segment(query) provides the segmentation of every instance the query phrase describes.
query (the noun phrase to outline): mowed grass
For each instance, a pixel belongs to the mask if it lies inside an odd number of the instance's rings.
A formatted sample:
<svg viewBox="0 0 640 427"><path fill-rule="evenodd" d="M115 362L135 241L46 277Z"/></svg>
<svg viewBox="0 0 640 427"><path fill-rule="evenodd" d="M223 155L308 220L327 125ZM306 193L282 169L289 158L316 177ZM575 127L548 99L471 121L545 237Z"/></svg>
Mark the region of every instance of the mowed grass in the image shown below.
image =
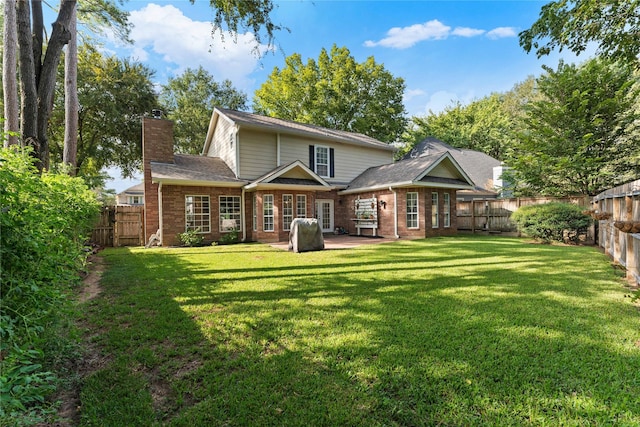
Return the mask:
<svg viewBox="0 0 640 427"><path fill-rule="evenodd" d="M181 249L109 249L101 253L109 267L102 280L103 293L85 306L87 333L96 370L84 380L80 406L81 425L256 426L415 426L446 425L535 426L640 425L640 316L607 258L594 248L531 244L523 239L492 237L456 237L363 246L355 249L293 254L257 244Z"/></svg>

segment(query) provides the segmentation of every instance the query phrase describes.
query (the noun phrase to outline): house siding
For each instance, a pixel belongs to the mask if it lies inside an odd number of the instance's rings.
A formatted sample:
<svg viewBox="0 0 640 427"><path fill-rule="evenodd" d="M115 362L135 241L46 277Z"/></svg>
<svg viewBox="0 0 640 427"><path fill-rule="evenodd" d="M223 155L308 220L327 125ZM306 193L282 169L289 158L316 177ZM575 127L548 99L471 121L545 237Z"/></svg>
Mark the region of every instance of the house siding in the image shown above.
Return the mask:
<svg viewBox="0 0 640 427"><path fill-rule="evenodd" d="M273 133L267 133L250 130L245 130L241 129L239 133L241 142L240 147L240 178L250 180L259 178L277 167L277 135Z"/></svg>
<svg viewBox="0 0 640 427"><path fill-rule="evenodd" d="M280 156L282 165L298 160L302 161L306 166L310 167L309 162L309 145L321 145L335 150L334 159L334 176L325 180L330 183L334 182L339 183L350 182L368 168L373 166L377 166L393 162L393 152L373 147L358 146L316 139L295 137L287 135L281 135L280 140Z"/></svg>
<svg viewBox="0 0 640 427"><path fill-rule="evenodd" d="M238 173L236 159L236 146L237 142L235 132L235 127L233 124L223 117L218 117L218 124L215 129L212 142L206 155L209 157L220 157L238 177Z"/></svg>

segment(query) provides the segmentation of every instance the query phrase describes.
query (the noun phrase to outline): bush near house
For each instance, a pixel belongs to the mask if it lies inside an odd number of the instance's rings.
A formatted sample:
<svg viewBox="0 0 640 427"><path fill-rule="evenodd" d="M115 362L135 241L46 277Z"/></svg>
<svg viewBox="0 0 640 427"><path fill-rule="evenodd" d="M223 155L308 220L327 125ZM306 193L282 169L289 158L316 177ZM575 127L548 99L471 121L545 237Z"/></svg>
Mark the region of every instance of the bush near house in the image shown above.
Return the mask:
<svg viewBox="0 0 640 427"><path fill-rule="evenodd" d="M520 208L512 214L511 220L517 224L520 231L533 238L538 239L546 243L550 243L551 241L570 242L577 243L580 233L586 232L587 228L591 225L591 218L583 213L583 208L573 204L565 203L553 202L547 204L524 206Z"/></svg>
<svg viewBox="0 0 640 427"><path fill-rule="evenodd" d="M100 208L95 196L85 185L81 179L53 173L39 174L33 164L33 158L28 151L18 148L0 149L0 282L2 290L0 297L0 425L24 425L37 422L42 413L46 395L55 388L55 376L50 372L52 360L58 357L49 349L56 345L61 351L59 335L70 301L67 296L73 285L79 282L79 271L86 261L85 240L95 220Z"/></svg>

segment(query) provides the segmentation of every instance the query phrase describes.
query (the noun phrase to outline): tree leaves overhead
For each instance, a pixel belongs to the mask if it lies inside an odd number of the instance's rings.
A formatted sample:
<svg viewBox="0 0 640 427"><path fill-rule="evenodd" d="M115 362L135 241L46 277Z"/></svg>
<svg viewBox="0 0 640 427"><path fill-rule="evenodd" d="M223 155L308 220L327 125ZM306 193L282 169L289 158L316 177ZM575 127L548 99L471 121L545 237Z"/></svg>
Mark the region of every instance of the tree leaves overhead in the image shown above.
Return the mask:
<svg viewBox="0 0 640 427"><path fill-rule="evenodd" d="M371 57L362 63L356 62L346 47L338 48L335 44L329 52L322 48L318 60L310 59L304 64L299 54L294 54L286 58L284 69L275 68L267 80L254 94L254 111L265 115L312 124L329 128L362 133L385 142L393 142L399 139L406 123L405 110L402 100L405 84L403 79L395 77Z"/></svg>
<svg viewBox="0 0 640 427"><path fill-rule="evenodd" d="M555 49L561 50L567 48L577 54L584 52L590 42L597 43L600 55L614 60L618 60L637 65L640 52L640 0L555 0L543 6L538 19L531 28L520 33L520 45L528 52L534 50L538 57L547 55Z"/></svg>
<svg viewBox="0 0 640 427"><path fill-rule="evenodd" d="M591 195L639 176L638 154L640 145L637 133L637 109L638 83L632 66L615 63L601 59L593 59L579 66L560 63L556 71L545 66L546 73L538 78L538 87L545 98L528 104L524 126L509 162L515 169L515 175L526 184L525 190L532 193L561 196L577 194Z"/></svg>
<svg viewBox="0 0 640 427"><path fill-rule="evenodd" d="M141 166L141 131L140 118L158 105L152 81L153 72L144 65L114 56L106 57L86 46L81 46L78 53L79 58L78 71L79 127L77 162L78 172L81 176L95 175L104 167L116 166L121 168L124 176L132 176ZM54 143L51 147L51 155L57 162L61 161L64 120L63 95L56 96L56 103L50 129ZM57 84L59 93L63 91L62 84ZM60 66L59 73L64 72Z"/></svg>
<svg viewBox="0 0 640 427"><path fill-rule="evenodd" d="M162 87L160 99L162 104L167 108L167 117L175 122L174 132L175 142L175 148L177 152L191 154L200 154L204 144L210 119L215 106L237 110L247 110L247 95L233 87L231 81L225 80L221 83L215 82L214 77L201 67L196 69L187 68L182 75L168 80L167 84Z"/></svg>

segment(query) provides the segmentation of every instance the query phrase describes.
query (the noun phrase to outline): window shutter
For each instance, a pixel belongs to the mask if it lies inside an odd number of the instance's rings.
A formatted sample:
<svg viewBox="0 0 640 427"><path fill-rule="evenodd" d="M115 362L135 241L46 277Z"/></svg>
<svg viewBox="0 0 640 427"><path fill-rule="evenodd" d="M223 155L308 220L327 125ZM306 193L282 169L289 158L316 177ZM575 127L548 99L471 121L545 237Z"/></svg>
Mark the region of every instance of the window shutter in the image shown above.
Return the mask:
<svg viewBox="0 0 640 427"><path fill-rule="evenodd" d="M315 166L314 162L315 156L315 147L314 145L310 145L309 148L309 168L313 171L315 172Z"/></svg>
<svg viewBox="0 0 640 427"><path fill-rule="evenodd" d="M330 148L329 153L329 162L330 176L332 179L335 175L334 168L334 149L332 148Z"/></svg>

